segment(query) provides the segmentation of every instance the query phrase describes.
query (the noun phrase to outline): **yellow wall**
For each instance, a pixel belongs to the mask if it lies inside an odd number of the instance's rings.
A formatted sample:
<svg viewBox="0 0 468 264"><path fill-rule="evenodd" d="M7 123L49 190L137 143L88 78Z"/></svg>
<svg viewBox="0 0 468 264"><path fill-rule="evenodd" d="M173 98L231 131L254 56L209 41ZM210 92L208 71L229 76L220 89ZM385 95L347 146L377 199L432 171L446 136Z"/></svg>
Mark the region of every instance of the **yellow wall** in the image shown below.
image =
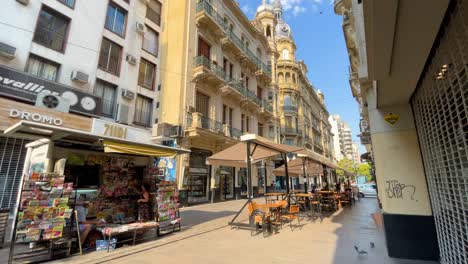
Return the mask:
<svg viewBox="0 0 468 264"><path fill-rule="evenodd" d="M383 212L393 214L422 215L432 215L425 174L412 112L411 108L409 104L399 105L376 109L371 107L375 104L370 103L369 114L372 141L374 153L376 175L380 201L382 202ZM384 120L385 116L390 113L395 114L399 116L399 120L393 125ZM371 91L368 98L369 102L375 101L375 92Z"/></svg>
<svg viewBox="0 0 468 264"><path fill-rule="evenodd" d="M415 129L396 132L379 133L371 135L374 148L375 162L379 192L379 197L382 203L384 212L398 214L425 215L432 215L427 188L419 146ZM398 192L402 186L401 198L398 198ZM399 185L397 184L404 184L404 186Z"/></svg>
<svg viewBox="0 0 468 264"><path fill-rule="evenodd" d="M188 21L193 20L193 10L190 6L193 1L178 0L165 1L163 13L163 30L161 38L162 53L160 75L161 73L161 86L162 88L160 96L161 100L161 113L160 122L165 122L173 124L181 124L184 111L175 111L175 109L186 109L184 102L186 90L186 84L190 83L189 75L187 64L191 63L192 55L190 53L195 47L193 38L188 36L194 29Z"/></svg>

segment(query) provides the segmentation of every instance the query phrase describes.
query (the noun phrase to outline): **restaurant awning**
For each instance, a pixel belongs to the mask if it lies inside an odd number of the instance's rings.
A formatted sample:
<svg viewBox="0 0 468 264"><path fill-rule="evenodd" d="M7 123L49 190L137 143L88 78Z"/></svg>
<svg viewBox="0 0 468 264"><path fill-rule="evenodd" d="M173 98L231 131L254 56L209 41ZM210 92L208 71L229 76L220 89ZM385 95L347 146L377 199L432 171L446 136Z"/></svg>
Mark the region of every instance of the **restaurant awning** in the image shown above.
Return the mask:
<svg viewBox="0 0 468 264"><path fill-rule="evenodd" d="M288 163L288 170L289 176L294 177L296 177L303 176L304 172L303 173L303 168L305 165L306 174L309 176L316 176L322 173L323 173L323 168L321 164L316 161L309 159L298 158L293 160ZM283 165L273 170L273 174L276 176L285 176L285 166Z"/></svg>
<svg viewBox="0 0 468 264"><path fill-rule="evenodd" d="M246 155L247 150L246 141L252 142L252 147L251 151L252 155L251 162L254 163L262 160L267 158L276 156L280 154L296 153L304 149L298 147L281 144L274 143L260 137L254 137L252 134L252 139L248 139L248 137L243 136L243 141L237 144L219 152L207 158L207 162L209 165L220 166L246 167L247 160Z"/></svg>
<svg viewBox="0 0 468 264"><path fill-rule="evenodd" d="M166 146L158 144L151 144L132 141L112 137L95 135L88 132L45 124L28 121L21 121L6 129L3 133L8 136L11 136L25 134L35 136L39 138L47 138L51 140L60 140L74 142L78 142L90 144L101 144L106 152L114 152L146 156L164 157L179 154L190 153L190 150Z"/></svg>
<svg viewBox="0 0 468 264"><path fill-rule="evenodd" d="M104 152L111 153L122 153L127 154L147 156L158 157L165 157L174 156L177 152L174 150L162 149L158 148L142 146L116 142L110 141L103 141L102 144L104 147Z"/></svg>
<svg viewBox="0 0 468 264"><path fill-rule="evenodd" d="M333 169L338 168L338 165L333 161L321 155L310 150L303 149L305 150L302 151L298 153L301 155L303 155L310 159L318 162L327 166L328 167Z"/></svg>

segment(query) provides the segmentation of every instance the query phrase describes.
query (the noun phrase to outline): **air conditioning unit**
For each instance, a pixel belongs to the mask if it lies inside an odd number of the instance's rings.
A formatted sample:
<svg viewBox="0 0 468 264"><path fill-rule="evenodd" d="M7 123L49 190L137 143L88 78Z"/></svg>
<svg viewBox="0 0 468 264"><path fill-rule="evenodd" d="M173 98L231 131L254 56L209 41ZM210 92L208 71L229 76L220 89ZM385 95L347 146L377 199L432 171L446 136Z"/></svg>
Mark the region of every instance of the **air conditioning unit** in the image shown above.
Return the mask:
<svg viewBox="0 0 468 264"><path fill-rule="evenodd" d="M129 106L124 104L118 104L117 106L117 110L116 121L119 123L123 124L127 124L129 123L128 118L129 120Z"/></svg>
<svg viewBox="0 0 468 264"><path fill-rule="evenodd" d="M42 92L37 95L35 105L39 107L50 109L61 112L68 113L70 108L70 104L69 100L59 96L45 92Z"/></svg>
<svg viewBox="0 0 468 264"><path fill-rule="evenodd" d="M70 76L71 80L76 81L82 83L88 83L89 75L83 72L79 71L72 71Z"/></svg>
<svg viewBox="0 0 468 264"><path fill-rule="evenodd" d="M11 59L15 58L16 48L1 42L0 43L0 56L11 60Z"/></svg>
<svg viewBox="0 0 468 264"><path fill-rule="evenodd" d="M129 64L136 65L137 63L137 58L131 55L127 55L126 58L126 59Z"/></svg>
<svg viewBox="0 0 468 264"><path fill-rule="evenodd" d="M152 134L153 137L160 138L167 138L171 136L172 125L168 123L159 123L153 125Z"/></svg>
<svg viewBox="0 0 468 264"><path fill-rule="evenodd" d="M136 22L136 28L137 32L142 33L140 34L145 34L146 32L146 28L145 24L140 22Z"/></svg>
<svg viewBox="0 0 468 264"><path fill-rule="evenodd" d="M135 98L135 93L126 89L122 89L122 94L121 92L122 97L127 99L132 100Z"/></svg>
<svg viewBox="0 0 468 264"><path fill-rule="evenodd" d="M172 138L177 138L184 137L184 130L182 126L180 125L174 125L173 127L172 125L170 136Z"/></svg>
<svg viewBox="0 0 468 264"><path fill-rule="evenodd" d="M25 6L29 4L29 0L15 0L21 4L25 5Z"/></svg>

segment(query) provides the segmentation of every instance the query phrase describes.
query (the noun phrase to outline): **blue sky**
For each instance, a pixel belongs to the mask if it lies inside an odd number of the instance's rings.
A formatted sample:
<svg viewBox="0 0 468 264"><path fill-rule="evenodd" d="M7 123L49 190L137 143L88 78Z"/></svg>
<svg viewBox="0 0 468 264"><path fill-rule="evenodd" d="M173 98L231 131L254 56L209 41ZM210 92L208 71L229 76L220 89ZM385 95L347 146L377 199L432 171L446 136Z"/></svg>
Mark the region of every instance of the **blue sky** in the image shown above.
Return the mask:
<svg viewBox="0 0 468 264"><path fill-rule="evenodd" d="M333 0L281 0L283 3L284 11L283 15L286 21L290 25L297 47L297 58L305 61L309 69L308 77L315 87L324 93L326 104L330 114L340 114L343 120L349 123L351 127L354 141L360 141L357 137L359 133L359 112L358 105L352 96L348 78L348 73L349 61L342 29L342 17L335 14L333 10ZM237 0L242 8L249 18L254 18L257 7L261 4L262 0Z"/></svg>

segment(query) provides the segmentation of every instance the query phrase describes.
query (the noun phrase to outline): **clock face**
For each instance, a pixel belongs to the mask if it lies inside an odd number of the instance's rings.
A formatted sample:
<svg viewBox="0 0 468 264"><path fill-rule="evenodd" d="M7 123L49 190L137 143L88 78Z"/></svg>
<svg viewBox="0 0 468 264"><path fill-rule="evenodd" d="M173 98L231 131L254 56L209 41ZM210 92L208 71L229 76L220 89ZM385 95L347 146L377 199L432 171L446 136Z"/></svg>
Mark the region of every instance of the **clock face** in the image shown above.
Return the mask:
<svg viewBox="0 0 468 264"><path fill-rule="evenodd" d="M96 106L96 104L95 100L90 97L84 97L81 101L81 105L85 110L90 111L94 110Z"/></svg>
<svg viewBox="0 0 468 264"><path fill-rule="evenodd" d="M282 29L283 32L288 32L289 30L289 29L288 25L284 24L281 29Z"/></svg>

